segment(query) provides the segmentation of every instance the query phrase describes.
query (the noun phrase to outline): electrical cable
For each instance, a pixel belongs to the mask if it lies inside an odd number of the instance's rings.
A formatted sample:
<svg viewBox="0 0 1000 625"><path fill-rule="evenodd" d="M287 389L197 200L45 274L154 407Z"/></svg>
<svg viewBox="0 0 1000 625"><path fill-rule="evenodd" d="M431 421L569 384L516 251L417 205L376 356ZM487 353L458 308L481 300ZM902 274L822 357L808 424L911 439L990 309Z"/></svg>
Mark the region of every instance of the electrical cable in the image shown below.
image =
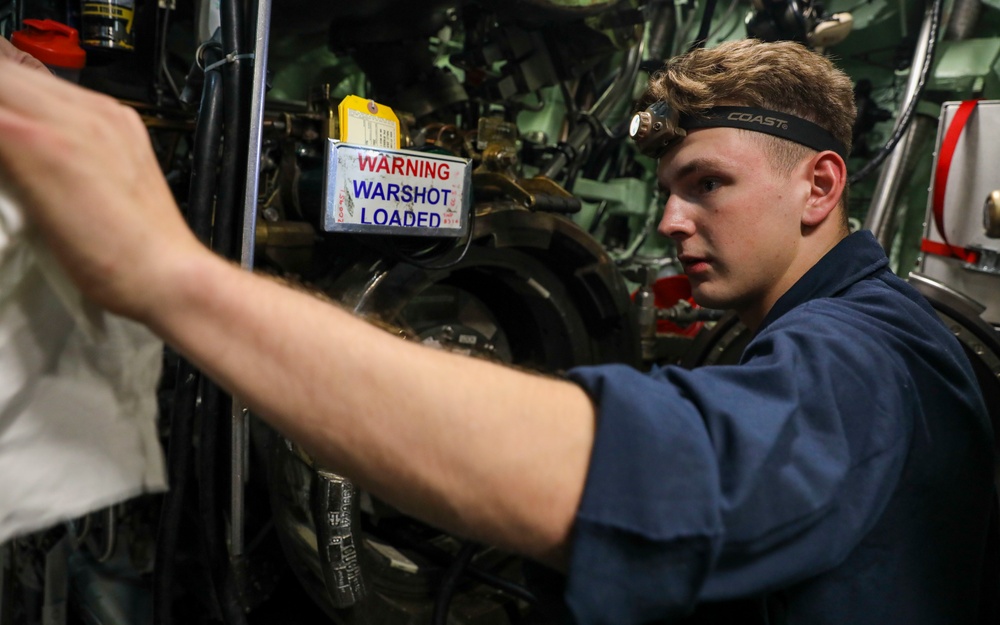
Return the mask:
<svg viewBox="0 0 1000 625"><path fill-rule="evenodd" d="M913 119L918 103L922 96L933 63L937 37L943 8L943 0L935 0L931 9L927 49L916 87L897 123L891 136L885 145L859 170L849 177L848 184L854 184L864 179L879 167L897 145L905 133Z"/></svg>
<svg viewBox="0 0 1000 625"><path fill-rule="evenodd" d="M677 27L676 12L673 0L669 0L661 2L652 2L646 5L647 13L650 17L647 21L649 25L649 32L647 58L642 65L642 70L652 73L661 67L665 59L664 53L670 50L673 42Z"/></svg>
<svg viewBox="0 0 1000 625"><path fill-rule="evenodd" d="M700 25L698 34L695 40L689 49L690 51L704 47L707 41L711 27L711 23L717 2L717 0L707 0Z"/></svg>
<svg viewBox="0 0 1000 625"><path fill-rule="evenodd" d="M695 10L690 10L689 14L682 19L680 26L677 30L675 37L671 46L671 56L679 54L682 42L686 41L693 25L697 14ZM675 10L680 11L683 9L679 4Z"/></svg>
<svg viewBox="0 0 1000 625"><path fill-rule="evenodd" d="M660 205L660 194L656 192L651 199L646 212L646 219L641 230L624 250L618 253L610 252L610 255L616 264L620 265L631 261L636 255L641 247L648 237L650 231L655 230L656 219L658 215L656 208Z"/></svg>
<svg viewBox="0 0 1000 625"><path fill-rule="evenodd" d="M470 210L469 216L468 233L462 248L458 256L452 260L436 264L432 262L424 261L394 249L394 254L398 260L425 270L440 270L453 268L463 261L471 247L472 242L474 238L475 220L475 212L474 207ZM456 248L453 248L447 252L444 252L437 260L444 258Z"/></svg>
<svg viewBox="0 0 1000 625"><path fill-rule="evenodd" d="M229 612L222 608L230 591L227 587L228 561L225 543L221 540L224 530L218 507L218 496L219 433L225 423L225 415L230 405L228 398L214 382L206 377L203 381L201 391L202 399L196 409L199 425L199 446L196 458L199 479L197 500L200 535L203 553L208 562L209 575L214 595L221 612L225 615ZM234 622L230 616L225 622Z"/></svg>
<svg viewBox="0 0 1000 625"><path fill-rule="evenodd" d="M465 574L479 582L493 587L511 596L531 604L536 604L540 601L537 596L527 588L513 581L504 578L494 573L470 564L465 568ZM440 547L416 539L409 533L404 530L390 529L388 532L390 540L397 543L403 543L408 548L437 563L453 560L452 554ZM386 528L382 528L384 532Z"/></svg>
<svg viewBox="0 0 1000 625"><path fill-rule="evenodd" d="M181 93L167 66L167 41L169 25L169 18L171 10L169 2L164 9L162 24L161 38L157 71L159 76L161 75L165 77L175 97L179 103L181 100Z"/></svg>
<svg viewBox="0 0 1000 625"><path fill-rule="evenodd" d="M588 229L588 234L594 235L596 232L606 213L609 204L607 200L602 200L595 211L595 215Z"/></svg>
<svg viewBox="0 0 1000 625"><path fill-rule="evenodd" d="M206 59L205 67L209 68L224 57L232 60L222 66L222 106L224 123L211 247L223 256L231 259L239 257L237 226L243 227L235 217L244 184L246 156L248 147L244 135L248 126L249 111L248 100L249 88L243 55L246 51L245 46L243 3L239 0L221 0L220 5L220 27L223 52L205 50L206 58L210 54L214 60ZM246 617L236 584L236 578L226 548L221 540L217 540L223 529L216 511L205 513L204 506L215 506L219 504L214 499L214 465L211 474L205 477L201 486L210 489L201 495L199 510L207 519L210 526L202 529L203 539L210 550L204 554L210 571L223 622L229 625L245 625ZM208 390L211 406L204 406L203 418L222 423L218 416L219 406L227 403L221 398L212 398L216 388ZM210 460L202 456L200 464L203 468ZM203 435L208 434L211 440L212 432L205 432L203 426ZM206 450L203 443L203 453L208 454L211 450ZM216 71L211 69L206 74L212 74Z"/></svg>
<svg viewBox="0 0 1000 625"><path fill-rule="evenodd" d="M715 33L710 34L710 38L711 37L718 35L718 39L721 41L729 40L728 39L743 22L743 21L738 19L733 21L729 29L723 34L719 35ZM720 27L724 22L724 20L720 21Z"/></svg>
<svg viewBox="0 0 1000 625"><path fill-rule="evenodd" d="M472 542L463 544L455 558L444 574L436 597L432 619L432 625L446 625L451 602L456 590L458 583L478 549L478 545Z"/></svg>
<svg viewBox="0 0 1000 625"><path fill-rule="evenodd" d="M222 140L223 110L222 76L218 69L204 71L204 83L196 122L189 208L189 223L193 232L206 246L211 247L214 195L217 183L216 168ZM218 388L206 379L202 389L202 399L195 410L200 419L199 452L197 459L199 482L198 503L204 554L215 554L220 545L217 539L217 528L214 474L216 461L216 443L219 420L214 407L219 405ZM211 40L203 43L196 54L196 63L203 66L217 62L222 57L221 32L217 29ZM217 596L219 588L215 583Z"/></svg>
<svg viewBox="0 0 1000 625"><path fill-rule="evenodd" d="M198 239L207 246L211 245L214 199L217 182L216 169L222 138L223 121L222 102L222 79L218 70L205 73L195 129L192 150L192 171L191 175L188 208L188 223ZM206 58L213 60L222 56L218 47L204 47Z"/></svg>
<svg viewBox="0 0 1000 625"><path fill-rule="evenodd" d="M249 110L245 99L249 91L246 81L245 63L239 56L245 52L243 44L244 18L241 0L225 0L220 3L220 17L224 55L233 55L234 61L223 66L223 84L225 120L219 190L216 207L213 247L225 257L230 259L239 258L236 243L241 237L236 236L236 227L243 227L236 215L238 200L243 194L247 147L245 137Z"/></svg>
<svg viewBox="0 0 1000 625"><path fill-rule="evenodd" d="M569 131L571 132L575 124L578 113L578 107L576 102L570 91L568 86L565 80L559 82L560 92L562 96L566 110L565 119L568 120L569 126Z"/></svg>
<svg viewBox="0 0 1000 625"><path fill-rule="evenodd" d="M211 246L214 197L217 182L216 169L222 138L223 111L221 74L217 69L205 72L195 132L188 218L191 229L204 244ZM216 475L218 431L222 422L219 418L221 394L217 386L205 377L201 391L202 399L195 408L196 420L200 423L196 461L199 479L197 503L201 549L208 561L209 576L216 603L220 605L224 593L222 580L216 564L226 549L219 539L222 530L217 511ZM198 50L204 53L205 64L212 64L222 57L221 46L204 45ZM220 35L218 29L212 40L217 42ZM203 61L199 53L196 63Z"/></svg>
<svg viewBox="0 0 1000 625"><path fill-rule="evenodd" d="M635 85L643 55L644 45L641 40L627 50L623 58L621 67L608 88L600 96L590 109L586 113L603 127L606 118L630 96ZM562 153L556 155L539 174L544 177L555 179L564 168L572 159L568 151L577 152L581 150L591 141L595 126L589 123L576 126L565 141L556 146Z"/></svg>
<svg viewBox="0 0 1000 625"><path fill-rule="evenodd" d="M178 365L172 412L168 461L171 489L165 497L157 533L155 567L153 573L154 624L159 625L172 625L172 596L174 585L174 563L189 471L198 389L199 372L188 361L181 359ZM187 216L189 227L204 244L210 244L214 191L216 183L215 169L221 138L222 125L221 106L221 78L216 71L205 77L192 149L193 160Z"/></svg>
<svg viewBox="0 0 1000 625"><path fill-rule="evenodd" d="M470 565L466 569L466 574L470 577L487 585L491 586L516 598L531 604L538 604L538 598L528 589L514 582L505 579L499 576Z"/></svg>
<svg viewBox="0 0 1000 625"><path fill-rule="evenodd" d="M706 42L716 36L727 22L734 12L740 1L741 0L731 0L730 4L719 19L714 29L706 36ZM736 20L731 28L728 32L730 35L743 20ZM727 37L723 37L720 39L724 39Z"/></svg>
<svg viewBox="0 0 1000 625"><path fill-rule="evenodd" d="M186 360L180 359L177 366L177 374L170 419L170 437L167 455L168 480L171 487L164 497L157 530L153 576L153 625L172 625L175 562L191 458L194 412L199 376L198 371Z"/></svg>

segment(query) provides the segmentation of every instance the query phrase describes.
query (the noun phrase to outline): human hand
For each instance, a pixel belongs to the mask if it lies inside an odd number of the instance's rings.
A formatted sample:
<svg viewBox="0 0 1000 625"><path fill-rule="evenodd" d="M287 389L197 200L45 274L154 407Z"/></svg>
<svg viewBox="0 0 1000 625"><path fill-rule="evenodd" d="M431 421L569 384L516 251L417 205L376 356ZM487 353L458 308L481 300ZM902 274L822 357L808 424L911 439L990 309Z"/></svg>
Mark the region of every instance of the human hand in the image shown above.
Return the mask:
<svg viewBox="0 0 1000 625"><path fill-rule="evenodd" d="M40 61L26 52L22 51L17 48L5 38L0 37L0 58L8 59L22 66L43 71L49 73L48 68Z"/></svg>
<svg viewBox="0 0 1000 625"><path fill-rule="evenodd" d="M82 292L104 308L146 322L164 300L175 270L198 253L209 254L194 237L182 219L151 148L148 133L135 111L104 95L92 92L49 74L36 71L32 64L6 55L0 58L0 184L19 201L29 220Z"/></svg>

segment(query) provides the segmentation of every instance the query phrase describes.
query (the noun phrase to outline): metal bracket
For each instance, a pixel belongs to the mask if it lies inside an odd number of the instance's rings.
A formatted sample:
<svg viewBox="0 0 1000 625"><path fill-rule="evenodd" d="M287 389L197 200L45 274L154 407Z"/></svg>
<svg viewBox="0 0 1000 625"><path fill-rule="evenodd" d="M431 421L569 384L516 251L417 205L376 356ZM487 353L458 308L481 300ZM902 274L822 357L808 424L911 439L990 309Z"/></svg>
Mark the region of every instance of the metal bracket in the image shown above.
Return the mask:
<svg viewBox="0 0 1000 625"><path fill-rule="evenodd" d="M550 179L545 177L525 178L514 178L495 172L474 172L472 176L474 189L492 189L509 197L528 210L569 214L578 212L582 206L581 200Z"/></svg>

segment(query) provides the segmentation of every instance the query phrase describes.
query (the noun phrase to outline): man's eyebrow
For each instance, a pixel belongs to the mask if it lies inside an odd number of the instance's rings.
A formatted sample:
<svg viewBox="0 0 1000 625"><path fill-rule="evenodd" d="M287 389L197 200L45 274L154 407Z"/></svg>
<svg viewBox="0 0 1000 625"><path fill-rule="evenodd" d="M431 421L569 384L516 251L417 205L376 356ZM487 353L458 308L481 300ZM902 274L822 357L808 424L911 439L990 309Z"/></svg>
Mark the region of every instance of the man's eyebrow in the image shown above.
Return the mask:
<svg viewBox="0 0 1000 625"><path fill-rule="evenodd" d="M673 175L671 179L675 181L681 180L691 175L703 170L718 170L726 167L728 162L721 159L710 157L699 157L689 161L679 168ZM661 191L665 192L669 192L669 187L665 182L663 178L658 177L658 185Z"/></svg>

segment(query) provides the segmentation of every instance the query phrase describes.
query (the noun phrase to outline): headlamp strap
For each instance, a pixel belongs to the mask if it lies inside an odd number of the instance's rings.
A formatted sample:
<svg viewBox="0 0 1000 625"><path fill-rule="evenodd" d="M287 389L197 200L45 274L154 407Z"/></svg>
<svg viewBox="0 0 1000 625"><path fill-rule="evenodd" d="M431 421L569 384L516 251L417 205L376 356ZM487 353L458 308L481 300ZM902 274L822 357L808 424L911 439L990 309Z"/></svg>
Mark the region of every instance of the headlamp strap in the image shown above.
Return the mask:
<svg viewBox="0 0 1000 625"><path fill-rule="evenodd" d="M819 151L832 150L847 161L846 147L829 132L815 123L786 113L753 107L720 106L711 108L695 117L686 115L681 118L679 126L687 130L700 128L723 127L739 128L768 134L792 141Z"/></svg>

